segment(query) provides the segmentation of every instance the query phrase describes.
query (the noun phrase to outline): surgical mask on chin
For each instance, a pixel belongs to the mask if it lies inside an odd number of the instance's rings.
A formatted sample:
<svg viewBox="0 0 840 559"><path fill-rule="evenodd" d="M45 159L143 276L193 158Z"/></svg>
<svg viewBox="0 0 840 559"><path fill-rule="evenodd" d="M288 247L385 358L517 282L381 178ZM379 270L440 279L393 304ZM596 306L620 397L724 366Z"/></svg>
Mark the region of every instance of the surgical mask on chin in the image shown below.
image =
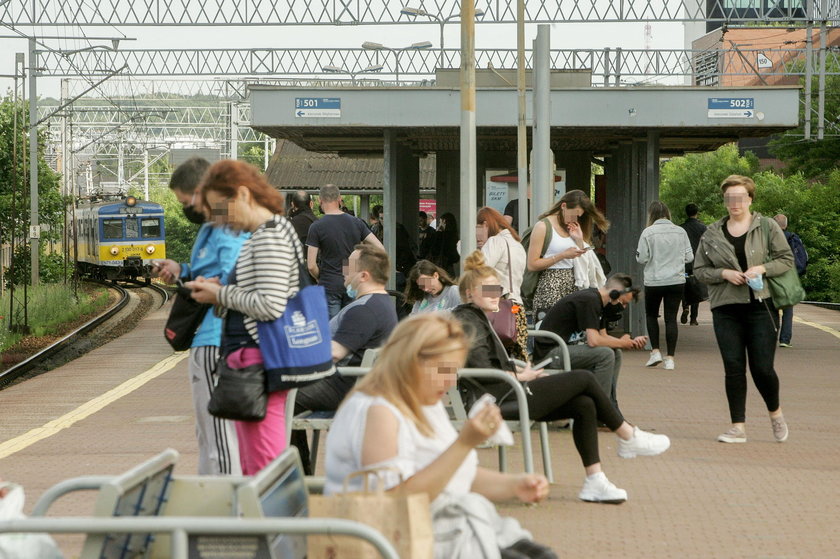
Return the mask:
<svg viewBox="0 0 840 559"><path fill-rule="evenodd" d="M192 223L202 225L206 220L204 213L196 210L193 206L185 206L182 208L185 217Z"/></svg>
<svg viewBox="0 0 840 559"><path fill-rule="evenodd" d="M353 288L351 283L346 286L346 292L348 296L349 297L354 300L355 300L358 294L358 293L357 289Z"/></svg>

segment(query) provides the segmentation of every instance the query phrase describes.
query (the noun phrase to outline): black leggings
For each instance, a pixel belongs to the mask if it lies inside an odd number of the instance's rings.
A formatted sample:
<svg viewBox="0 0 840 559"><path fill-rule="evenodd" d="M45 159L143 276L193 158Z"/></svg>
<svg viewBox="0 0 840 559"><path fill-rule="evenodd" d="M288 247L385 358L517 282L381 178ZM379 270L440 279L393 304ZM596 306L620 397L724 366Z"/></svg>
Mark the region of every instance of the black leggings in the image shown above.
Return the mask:
<svg viewBox="0 0 840 559"><path fill-rule="evenodd" d="M597 428L599 420L614 431L625 421L621 414L613 405L590 371L583 370L568 371L536 379L527 383L530 392L527 396L530 418L534 420L547 421L570 418L574 419L573 434L575 445L585 467L600 462L598 444ZM518 420L518 407L514 398L508 396L500 406L504 419Z"/></svg>
<svg viewBox="0 0 840 559"><path fill-rule="evenodd" d="M676 348L678 336L677 315L684 292L684 284L663 286L645 286L645 301L646 323L652 349L660 349L659 340L660 336L658 318L660 306L664 298L664 319L665 323L667 355L673 356Z"/></svg>

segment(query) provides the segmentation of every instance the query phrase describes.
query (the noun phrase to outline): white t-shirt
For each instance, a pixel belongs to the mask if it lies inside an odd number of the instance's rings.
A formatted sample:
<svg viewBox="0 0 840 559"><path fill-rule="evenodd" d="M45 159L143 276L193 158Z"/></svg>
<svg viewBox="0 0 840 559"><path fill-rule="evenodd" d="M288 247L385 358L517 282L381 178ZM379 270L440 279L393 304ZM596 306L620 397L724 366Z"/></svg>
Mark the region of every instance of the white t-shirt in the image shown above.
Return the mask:
<svg viewBox="0 0 840 559"><path fill-rule="evenodd" d="M347 475L362 469L361 458L368 409L373 405L382 405L388 408L399 421L397 456L381 463L365 466L368 468L378 466L395 467L406 480L424 468L444 452L457 439L457 434L441 402L432 406L425 406L423 410L435 433L433 437L426 437L420 433L414 423L402 415L397 408L382 397L369 395L356 391L340 407L328 433L326 447L326 480L324 493L328 495L343 491L344 481ZM473 449L452 477L442 493L446 495L463 495L470 492L478 464L477 454ZM384 476L387 489L400 483L398 475L393 472ZM355 477L348 484L348 491L359 491L362 487L362 477Z"/></svg>

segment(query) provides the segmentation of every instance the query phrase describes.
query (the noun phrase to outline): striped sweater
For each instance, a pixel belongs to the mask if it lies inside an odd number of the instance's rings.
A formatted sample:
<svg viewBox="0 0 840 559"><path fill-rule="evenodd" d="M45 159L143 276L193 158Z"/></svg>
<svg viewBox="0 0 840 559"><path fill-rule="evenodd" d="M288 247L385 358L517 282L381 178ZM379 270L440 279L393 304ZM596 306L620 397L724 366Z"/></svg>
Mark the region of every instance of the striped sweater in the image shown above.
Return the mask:
<svg viewBox="0 0 840 559"><path fill-rule="evenodd" d="M218 295L221 315L228 309L233 309L245 315L244 324L254 342L259 343L256 321L272 321L283 315L289 299L300 290L299 263L303 261L303 249L295 230L287 219L276 214L272 219L260 225L243 245L236 263L236 284L222 287Z"/></svg>

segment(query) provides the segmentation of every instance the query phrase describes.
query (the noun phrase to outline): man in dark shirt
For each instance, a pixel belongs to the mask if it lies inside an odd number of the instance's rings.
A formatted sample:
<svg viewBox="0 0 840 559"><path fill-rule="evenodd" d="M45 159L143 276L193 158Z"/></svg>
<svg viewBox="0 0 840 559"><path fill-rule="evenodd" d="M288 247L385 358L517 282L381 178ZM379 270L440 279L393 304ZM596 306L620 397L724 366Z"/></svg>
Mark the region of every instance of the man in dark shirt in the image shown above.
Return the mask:
<svg viewBox="0 0 840 559"><path fill-rule="evenodd" d="M705 285L695 280L687 282L683 298L682 306L681 323L686 324L690 315L691 325L698 325L698 320L699 304L701 300L705 300L707 291ZM707 228L704 224L697 219L699 210L696 204L690 203L685 207L685 211L687 218L680 226L685 230L689 238L693 253L695 254L699 245L700 239ZM693 261L685 264L685 271L689 276L693 275Z"/></svg>
<svg viewBox="0 0 840 559"><path fill-rule="evenodd" d="M614 274L603 287L580 290L566 296L552 306L538 328L550 331L559 335L567 343L572 369L589 369L595 376L599 384L617 408L617 382L621 365L622 349L643 349L648 340L646 336L631 337L628 333L619 338L607 334L604 321L612 319L607 312L612 307L625 307L638 296L639 288L633 286L630 276L623 274ZM561 350L548 341L535 339L534 361L538 362L549 356L560 358Z"/></svg>
<svg viewBox="0 0 840 559"><path fill-rule="evenodd" d="M330 318L335 317L341 309L352 300L346 293L342 267L358 243L365 242L384 250L383 246L362 220L343 212L340 208L340 193L338 188L333 185L327 185L320 189L320 203L324 216L316 221L310 226L307 241L307 267L310 273L326 291Z"/></svg>
<svg viewBox="0 0 840 559"><path fill-rule="evenodd" d="M519 228L519 199L518 198L509 201L505 207L503 213L503 215L507 221L517 232L521 236L523 232ZM531 206L531 189L529 184L528 189L528 210L530 216Z"/></svg>
<svg viewBox="0 0 840 559"><path fill-rule="evenodd" d="M317 219L312 210L312 201L310 196L306 191L299 190L290 195L289 199L291 206L289 213L289 220L293 226L302 244L306 246L309 228Z"/></svg>
<svg viewBox="0 0 840 559"><path fill-rule="evenodd" d="M428 215L423 211L419 211L418 218L418 238L419 244L418 257L423 260L428 255L434 236L436 233L435 229L430 226L428 220Z"/></svg>
<svg viewBox="0 0 840 559"><path fill-rule="evenodd" d="M364 243L356 246L344 267L344 284L354 300L341 310L330 322L332 353L333 360L337 365L354 366L361 365L365 350L382 347L398 322L395 303L385 289L390 269L388 257L383 250ZM355 383L355 377L342 377L338 372L328 377L298 390L295 406L295 414L311 411L335 411ZM291 443L299 449L305 469L309 469L309 455L304 431L294 431Z"/></svg>

